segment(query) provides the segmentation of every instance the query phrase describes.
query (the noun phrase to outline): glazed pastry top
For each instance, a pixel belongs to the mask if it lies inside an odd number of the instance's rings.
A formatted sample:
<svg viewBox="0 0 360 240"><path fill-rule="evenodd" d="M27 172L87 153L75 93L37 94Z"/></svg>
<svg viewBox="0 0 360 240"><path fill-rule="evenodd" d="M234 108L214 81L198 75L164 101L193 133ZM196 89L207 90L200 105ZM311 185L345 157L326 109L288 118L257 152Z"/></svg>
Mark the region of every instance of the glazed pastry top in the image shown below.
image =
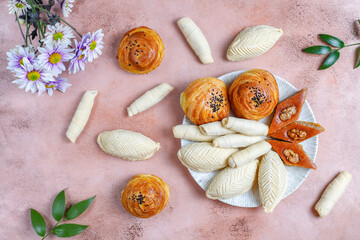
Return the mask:
<svg viewBox="0 0 360 240"><path fill-rule="evenodd" d="M152 71L159 66L162 60L164 52L164 46L162 41L158 33L151 29L147 27L142 26L133 29L126 33L119 44L117 57L120 65L123 69L129 72L140 74L144 74Z"/></svg>
<svg viewBox="0 0 360 240"><path fill-rule="evenodd" d="M140 218L147 218L157 214L163 210L167 204L169 197L170 191L168 186L163 180L156 176L147 174L140 174L135 176L130 180L125 188L122 192L121 199L122 204L127 211L133 215Z"/></svg>
<svg viewBox="0 0 360 240"><path fill-rule="evenodd" d="M254 69L245 72L239 75L234 81L231 86L229 90L229 96L232 108L235 113L238 117L242 117L248 119L254 120L258 120L270 115L276 106L279 100L279 93L278 86L274 77L271 73L265 70L258 69Z"/></svg>
<svg viewBox="0 0 360 240"><path fill-rule="evenodd" d="M230 111L230 105L228 100L227 89L226 84L222 81L216 78L210 77L194 80L181 94L180 99L180 103L183 110L186 115L191 121L197 125L205 124L207 123L221 120L229 115Z"/></svg>
<svg viewBox="0 0 360 240"><path fill-rule="evenodd" d="M307 88L303 88L299 92L283 101L276 106L275 112L271 123L269 129L269 134L271 134L286 126L295 121L299 118L307 93Z"/></svg>

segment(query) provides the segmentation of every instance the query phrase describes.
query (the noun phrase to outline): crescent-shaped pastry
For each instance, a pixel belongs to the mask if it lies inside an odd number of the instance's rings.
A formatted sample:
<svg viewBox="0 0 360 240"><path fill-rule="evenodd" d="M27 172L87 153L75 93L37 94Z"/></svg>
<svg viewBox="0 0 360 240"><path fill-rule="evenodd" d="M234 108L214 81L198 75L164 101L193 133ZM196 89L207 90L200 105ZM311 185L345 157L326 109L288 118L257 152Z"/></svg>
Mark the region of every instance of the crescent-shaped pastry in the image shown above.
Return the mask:
<svg viewBox="0 0 360 240"><path fill-rule="evenodd" d="M271 73L265 70L257 69L252 69L241 74L235 79L231 86L229 90L229 97L232 109L238 117L254 120L259 120L266 117L272 113L279 101L279 93L278 86L274 77Z"/></svg>
<svg viewBox="0 0 360 240"><path fill-rule="evenodd" d="M219 172L212 181L209 186L206 192L206 196L211 199L226 199L234 197L234 196L242 194L250 190L254 183L256 176L257 169L259 161L256 159L243 166L238 168L234 168L228 167Z"/></svg>
<svg viewBox="0 0 360 240"><path fill-rule="evenodd" d="M229 117L222 120L222 124L224 127L236 132L251 136L266 136L268 133L269 127L265 124L257 121L244 119L241 118Z"/></svg>
<svg viewBox="0 0 360 240"><path fill-rule="evenodd" d="M205 64L213 63L214 61L212 57L210 47L205 37L199 27L188 17L183 17L177 21L178 26L182 32L191 47L204 65Z"/></svg>
<svg viewBox="0 0 360 240"><path fill-rule="evenodd" d="M156 176L147 174L140 174L133 177L127 184L125 188L121 193L121 202L124 208L131 214L137 217L142 218L148 218L153 216L161 212L166 206L168 202L169 198L170 191L168 185L160 178Z"/></svg>
<svg viewBox="0 0 360 240"><path fill-rule="evenodd" d="M147 27L142 26L129 30L123 37L119 45L118 50L117 56L120 66L125 70L132 73L141 74L145 74L150 72L157 68L160 64L162 60L164 53L164 46L162 41L160 37L157 32Z"/></svg>
<svg viewBox="0 0 360 240"><path fill-rule="evenodd" d="M135 115L148 109L160 102L163 99L174 89L170 84L166 83L162 83L155 87L147 91L147 92L137 99L127 108L128 114L130 117Z"/></svg>
<svg viewBox="0 0 360 240"><path fill-rule="evenodd" d="M227 51L227 59L230 61L240 61L256 57L261 55L271 49L283 34L282 29L275 28L270 26L262 25L257 26L249 27L240 32L233 41L230 45Z"/></svg>
<svg viewBox="0 0 360 240"><path fill-rule="evenodd" d="M265 154L270 150L271 150L271 146L268 142L264 141L260 141L246 148L236 152L229 157L228 161L228 165L233 168L235 168L240 167L257 158Z"/></svg>
<svg viewBox="0 0 360 240"><path fill-rule="evenodd" d="M287 172L285 166L276 152L271 150L263 156L259 168L258 177L259 193L260 199L265 212L265 213L269 213L273 211L276 206L284 196L287 186Z"/></svg>
<svg viewBox="0 0 360 240"><path fill-rule="evenodd" d="M204 135L215 136L220 136L235 133L233 130L226 128L223 126L221 121L215 121L217 122L213 122L205 124L199 126L200 132L204 134Z"/></svg>
<svg viewBox="0 0 360 240"><path fill-rule="evenodd" d="M204 142L202 141L208 142L206 141L211 141L217 137L215 136L211 136L205 135L201 133L198 126L194 125L178 125L173 127L173 134L175 138L187 139L188 140L193 141L197 141Z"/></svg>
<svg viewBox="0 0 360 240"><path fill-rule="evenodd" d="M79 104L70 124L66 133L67 138L72 142L75 143L75 142L77 138L83 130L90 116L92 108L94 104L95 99L96 95L97 97L98 91L94 90L95 91L86 91L83 96Z"/></svg>
<svg viewBox="0 0 360 240"><path fill-rule="evenodd" d="M352 178L352 176L349 172L341 171L337 176L326 188L321 197L319 201L315 204L315 209L318 213L320 217L326 217L331 211L335 205L339 200L345 191L349 184Z"/></svg>
<svg viewBox="0 0 360 240"><path fill-rule="evenodd" d="M246 147L260 141L261 141L265 140L263 136L250 136L239 134L228 134L230 135L221 136L213 140L213 146L218 147L227 148L231 148Z"/></svg>
<svg viewBox="0 0 360 240"><path fill-rule="evenodd" d="M227 89L226 84L222 81L216 78L210 77L194 80L181 94L180 99L180 103L183 110L185 114L194 124L199 125L217 121L221 120L229 115L230 111L230 105L228 100Z"/></svg>
<svg viewBox="0 0 360 240"><path fill-rule="evenodd" d="M160 148L160 143L155 142L151 139L137 132L120 129L118 130L106 131L98 135L97 141L100 147L103 151L116 157L124 159L133 161L140 160L146 160L152 157Z"/></svg>
<svg viewBox="0 0 360 240"><path fill-rule="evenodd" d="M198 172L210 172L218 170L227 167L227 160L233 153L238 151L237 149L225 148L221 148L213 147L211 143L204 142L202 143L195 143L187 145L183 147L178 151L177 155L182 164L186 167Z"/></svg>

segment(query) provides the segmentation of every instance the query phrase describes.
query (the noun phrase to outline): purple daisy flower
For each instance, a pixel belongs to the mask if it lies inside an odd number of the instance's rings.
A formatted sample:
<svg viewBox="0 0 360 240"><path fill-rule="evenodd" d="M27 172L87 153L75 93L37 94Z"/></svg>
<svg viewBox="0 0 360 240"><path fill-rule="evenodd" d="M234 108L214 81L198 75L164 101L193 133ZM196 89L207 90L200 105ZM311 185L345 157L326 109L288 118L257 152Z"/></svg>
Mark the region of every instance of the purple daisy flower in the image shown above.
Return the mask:
<svg viewBox="0 0 360 240"><path fill-rule="evenodd" d="M104 35L101 28L94 33L91 36L88 40L86 46L87 44L85 51L84 50L85 57L87 61L92 62L94 58L95 60L99 55L103 54L102 53L101 49L103 48L103 43L102 39Z"/></svg>
<svg viewBox="0 0 360 240"><path fill-rule="evenodd" d="M44 48L38 47L39 52L41 53L38 57L38 63L48 70L52 72L56 76L61 73L61 72L66 70L64 63L68 61L74 57L74 53L72 53L73 49L68 49L64 47L66 46L60 45L59 45L55 47L51 45L48 45Z"/></svg>
<svg viewBox="0 0 360 240"><path fill-rule="evenodd" d="M78 71L83 71L85 68L85 63L87 63L87 59L84 56L84 50L85 50L87 46L86 44L91 35L90 33L86 33L82 38L80 42L77 42L76 38L75 41L75 56L70 60L70 64L68 69L69 71L69 73L74 73L74 74Z"/></svg>
<svg viewBox="0 0 360 240"><path fill-rule="evenodd" d="M21 89L25 88L25 92L28 92L30 90L32 94L36 92L37 91L39 91L39 95L44 92L45 92L45 83L53 82L54 81L53 74L46 69L42 66L37 63L31 64L25 57L23 60L23 68L19 68L15 69L15 72L17 79L12 82L13 83L18 84L20 89Z"/></svg>
<svg viewBox="0 0 360 240"><path fill-rule="evenodd" d="M19 45L17 46L6 53L8 57L7 60L8 60L8 64L7 69L8 69L14 72L17 68L23 68L23 62L25 58L32 64L35 62L35 54L31 49L30 47L23 48L23 47Z"/></svg>
<svg viewBox="0 0 360 240"><path fill-rule="evenodd" d="M62 77L57 77L56 80L47 84L45 84L45 87L47 91L49 96L52 96L54 91L57 90L62 91L60 92L65 92L67 88L71 86L71 85L67 79Z"/></svg>

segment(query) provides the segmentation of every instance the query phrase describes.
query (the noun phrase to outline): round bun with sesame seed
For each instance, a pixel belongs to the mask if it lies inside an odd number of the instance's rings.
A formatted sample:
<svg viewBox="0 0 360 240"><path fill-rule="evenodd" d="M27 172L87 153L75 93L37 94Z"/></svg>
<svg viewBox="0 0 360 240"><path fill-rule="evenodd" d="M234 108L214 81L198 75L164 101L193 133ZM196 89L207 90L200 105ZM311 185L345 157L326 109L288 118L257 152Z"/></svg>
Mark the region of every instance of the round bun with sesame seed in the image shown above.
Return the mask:
<svg viewBox="0 0 360 240"><path fill-rule="evenodd" d="M180 103L183 110L185 114L194 124L199 125L222 120L224 118L228 117L230 112L230 105L228 99L227 88L226 84L222 81L216 78L209 77L194 80L181 94L180 99Z"/></svg>
<svg viewBox="0 0 360 240"><path fill-rule="evenodd" d="M121 201L124 208L131 214L137 217L142 218L148 218L157 214L161 212L165 208L167 204L169 199L170 191L168 185L160 178L156 176L148 174L138 174L132 178L127 184L125 188L121 194Z"/></svg>
<svg viewBox="0 0 360 240"><path fill-rule="evenodd" d="M121 67L125 70L132 73L141 74L145 74L150 72L157 68L160 64L163 58L164 52L164 46L162 41L160 37L157 32L147 27L142 26L129 30L123 37L119 45L118 49L117 58Z"/></svg>
<svg viewBox="0 0 360 240"><path fill-rule="evenodd" d="M272 113L279 101L279 93L278 86L274 77L271 73L265 70L258 69L254 69L245 72L239 75L234 81L230 87L229 92L229 97L232 109L238 117L253 120L259 120L266 117Z"/></svg>

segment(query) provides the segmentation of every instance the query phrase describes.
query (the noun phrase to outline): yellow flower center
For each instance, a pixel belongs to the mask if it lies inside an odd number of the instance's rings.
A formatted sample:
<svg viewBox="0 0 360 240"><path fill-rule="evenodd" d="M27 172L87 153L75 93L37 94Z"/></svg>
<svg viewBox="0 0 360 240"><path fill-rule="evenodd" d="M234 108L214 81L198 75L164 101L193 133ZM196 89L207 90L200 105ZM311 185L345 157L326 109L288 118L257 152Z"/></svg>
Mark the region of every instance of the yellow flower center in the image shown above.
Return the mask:
<svg viewBox="0 0 360 240"><path fill-rule="evenodd" d="M56 86L52 85L45 85L46 88L54 88Z"/></svg>
<svg viewBox="0 0 360 240"><path fill-rule="evenodd" d="M53 64L59 63L61 60L61 55L58 53L54 53L52 54L51 54L49 58L49 62Z"/></svg>
<svg viewBox="0 0 360 240"><path fill-rule="evenodd" d="M63 33L59 32L57 34L56 32L53 36L53 38L56 42L57 41L60 39L60 41L63 37Z"/></svg>
<svg viewBox="0 0 360 240"><path fill-rule="evenodd" d="M90 50L93 51L96 47L97 44L96 41L92 41L94 42L91 42L90 46Z"/></svg>
<svg viewBox="0 0 360 240"><path fill-rule="evenodd" d="M21 9L25 6L21 3L16 3L15 6L20 9Z"/></svg>
<svg viewBox="0 0 360 240"><path fill-rule="evenodd" d="M20 65L21 65L25 64L23 63L23 59L22 57L19 61Z"/></svg>
<svg viewBox="0 0 360 240"><path fill-rule="evenodd" d="M79 60L83 58L84 56L84 54L80 55L78 58Z"/></svg>
<svg viewBox="0 0 360 240"><path fill-rule="evenodd" d="M40 73L37 71L31 71L33 72L29 72L27 75L28 80L33 81L37 81L40 77Z"/></svg>

